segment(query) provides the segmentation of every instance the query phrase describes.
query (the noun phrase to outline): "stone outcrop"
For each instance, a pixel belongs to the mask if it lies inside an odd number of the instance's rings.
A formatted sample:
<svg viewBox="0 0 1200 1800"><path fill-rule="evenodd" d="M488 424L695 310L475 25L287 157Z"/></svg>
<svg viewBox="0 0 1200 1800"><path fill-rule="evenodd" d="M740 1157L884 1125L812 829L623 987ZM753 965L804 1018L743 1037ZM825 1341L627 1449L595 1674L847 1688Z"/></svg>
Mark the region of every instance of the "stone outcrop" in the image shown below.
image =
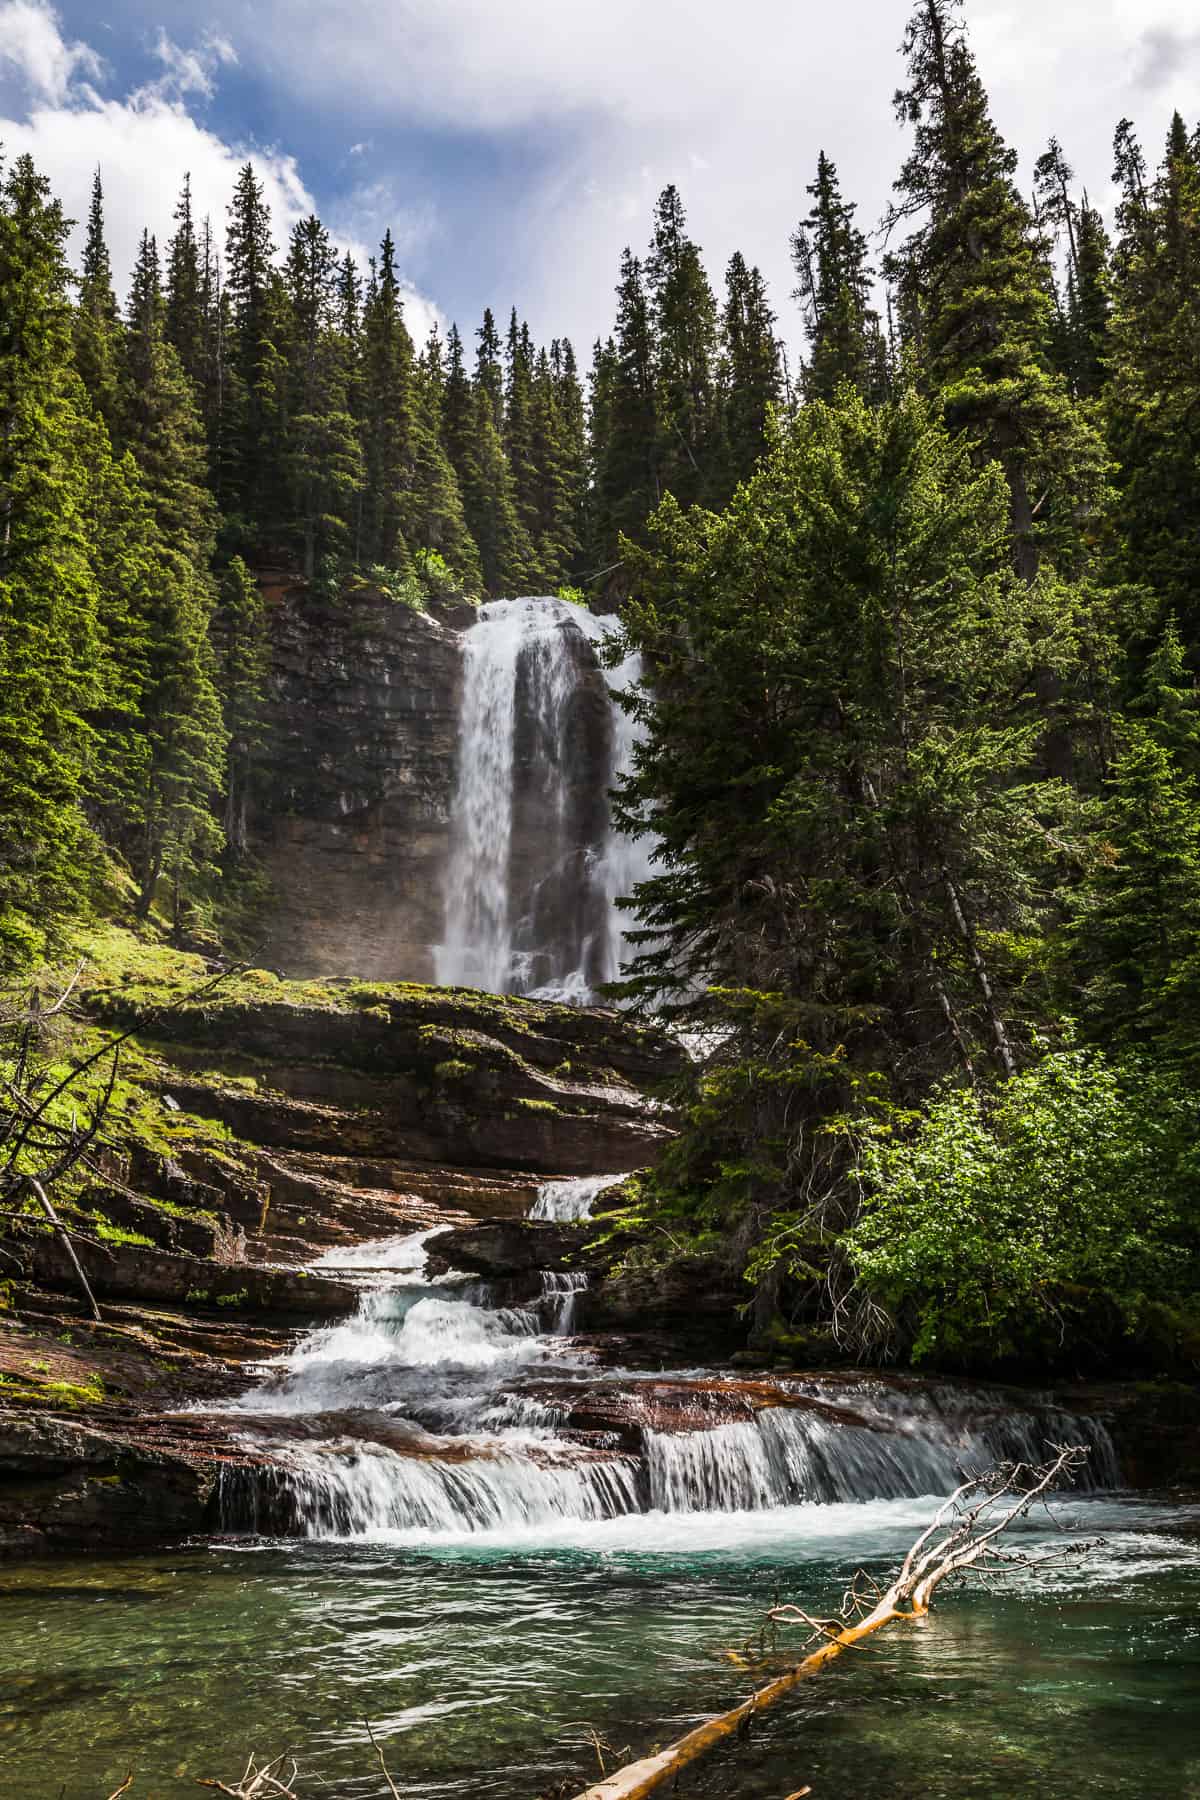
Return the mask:
<svg viewBox="0 0 1200 1800"><path fill-rule="evenodd" d="M361 587L327 599L289 577L266 574L263 583L271 609L273 646L267 739L248 822L250 843L272 886L260 956L290 975L314 975L354 969L367 978L432 980L432 949L442 936L442 883L454 785L461 661L457 624L402 605L376 588Z"/></svg>

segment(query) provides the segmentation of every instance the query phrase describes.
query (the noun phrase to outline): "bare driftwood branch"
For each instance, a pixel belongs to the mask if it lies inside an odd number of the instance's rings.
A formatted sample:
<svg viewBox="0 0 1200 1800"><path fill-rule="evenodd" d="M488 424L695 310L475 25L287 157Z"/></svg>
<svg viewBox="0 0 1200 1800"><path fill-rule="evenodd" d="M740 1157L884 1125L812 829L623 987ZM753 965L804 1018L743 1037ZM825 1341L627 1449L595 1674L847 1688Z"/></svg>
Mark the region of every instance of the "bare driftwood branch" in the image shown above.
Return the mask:
<svg viewBox="0 0 1200 1800"><path fill-rule="evenodd" d="M395 1786L387 1766L382 1747L376 1738L369 1720L364 1718L364 1724L370 1741L375 1751L392 1800L402 1800Z"/></svg>
<svg viewBox="0 0 1200 1800"><path fill-rule="evenodd" d="M98 1323L101 1319L101 1313L90 1285L77 1255L70 1235L64 1228L41 1183L35 1177L29 1177L26 1182L35 1195L43 1212L60 1239L74 1268L90 1307L93 1317Z"/></svg>
<svg viewBox="0 0 1200 1800"><path fill-rule="evenodd" d="M1051 1492L1069 1484L1086 1463L1088 1450L1081 1446L1051 1446L1053 1457L1043 1465L1005 1464L963 1483L943 1505L909 1550L896 1576L886 1589L860 1574L854 1579L836 1619L820 1619L794 1604L772 1607L767 1616L773 1624L803 1624L810 1633L804 1658L794 1667L763 1686L737 1706L697 1728L664 1750L621 1769L587 1790L576 1800L642 1800L776 1703L847 1650L886 1625L923 1617L940 1583L976 1566L993 1571L1060 1559L1063 1554L1081 1554L1092 1546L1080 1542L1049 1558L999 1550L997 1540Z"/></svg>
<svg viewBox="0 0 1200 1800"><path fill-rule="evenodd" d="M236 1785L230 1785L215 1779L196 1778L196 1785L230 1796L235 1800L268 1800L272 1796L281 1796L285 1800L300 1800L293 1788L298 1772L298 1766L289 1752L285 1751L269 1763L259 1766L253 1752L249 1757L244 1771ZM281 1773L288 1764L286 1775Z"/></svg>

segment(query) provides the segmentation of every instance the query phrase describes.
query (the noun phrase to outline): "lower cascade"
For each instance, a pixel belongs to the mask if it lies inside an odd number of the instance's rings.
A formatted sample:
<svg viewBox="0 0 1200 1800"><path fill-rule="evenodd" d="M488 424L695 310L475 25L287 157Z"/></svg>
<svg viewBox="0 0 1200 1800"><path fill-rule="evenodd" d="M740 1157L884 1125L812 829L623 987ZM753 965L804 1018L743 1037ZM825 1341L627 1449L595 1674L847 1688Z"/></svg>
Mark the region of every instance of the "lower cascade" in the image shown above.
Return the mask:
<svg viewBox="0 0 1200 1800"><path fill-rule="evenodd" d="M648 873L648 845L623 836L613 825L607 791L632 768L636 725L611 696L632 687L640 675L639 659L629 658L606 678L598 653L612 625L582 607L551 597L491 601L464 637L463 684L451 847L444 883L445 927L435 959L438 983L581 1002L618 975L626 952L617 900Z"/></svg>
<svg viewBox="0 0 1200 1800"><path fill-rule="evenodd" d="M247 1463L226 1469L220 1493L225 1530L322 1538L433 1537L578 1526L645 1514L756 1513L804 1505L900 1499L947 1493L967 1474L1001 1460L1041 1461L1051 1441L1088 1444L1087 1486L1117 1486L1120 1474L1109 1435L1097 1421L1032 1401L1017 1411L991 1391L857 1374L748 1378L692 1370L678 1375L600 1367L585 1343L571 1339L587 1279L581 1272L546 1271L517 1302L458 1275L426 1276L426 1232L330 1255L329 1263L362 1270L365 1286L353 1317L308 1334L284 1363L234 1405ZM591 1198L614 1177L544 1184L533 1207L536 1216L553 1219L586 1217Z"/></svg>

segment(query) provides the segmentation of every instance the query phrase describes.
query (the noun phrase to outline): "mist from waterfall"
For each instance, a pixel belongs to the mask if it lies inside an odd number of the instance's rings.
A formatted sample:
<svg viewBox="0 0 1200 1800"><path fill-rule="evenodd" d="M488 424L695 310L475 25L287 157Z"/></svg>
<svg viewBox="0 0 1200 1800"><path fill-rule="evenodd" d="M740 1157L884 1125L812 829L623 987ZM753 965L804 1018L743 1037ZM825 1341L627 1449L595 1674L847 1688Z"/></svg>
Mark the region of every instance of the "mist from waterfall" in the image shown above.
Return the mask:
<svg viewBox="0 0 1200 1800"><path fill-rule="evenodd" d="M607 792L633 767L638 725L612 697L641 678L640 658L629 657L606 678L602 675L599 651L612 623L552 596L489 602L465 635L458 771L444 889L446 927L435 957L437 982L586 1003L600 986L617 978L628 955L623 913L616 903L649 873L650 841L629 838L614 828Z"/></svg>

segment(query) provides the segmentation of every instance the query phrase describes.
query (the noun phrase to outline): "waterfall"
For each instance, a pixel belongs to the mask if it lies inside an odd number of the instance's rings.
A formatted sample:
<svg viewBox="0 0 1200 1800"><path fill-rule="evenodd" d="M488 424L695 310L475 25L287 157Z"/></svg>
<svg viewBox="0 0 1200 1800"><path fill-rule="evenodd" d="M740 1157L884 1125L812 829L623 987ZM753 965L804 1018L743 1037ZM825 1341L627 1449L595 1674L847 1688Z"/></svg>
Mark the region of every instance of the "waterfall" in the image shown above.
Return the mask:
<svg viewBox="0 0 1200 1800"><path fill-rule="evenodd" d="M590 1176L548 1181L541 1184L529 1216L533 1220L568 1222L587 1220L591 1217L592 1204L599 1193L624 1181L627 1177L621 1174Z"/></svg>
<svg viewBox="0 0 1200 1800"><path fill-rule="evenodd" d="M1032 1398L1022 1411L991 1390L870 1376L777 1378L775 1404L762 1404L762 1383L694 1371L663 1378L610 1369L600 1374L583 1348L567 1341L587 1278L580 1272L544 1272L527 1305L494 1306L482 1287L425 1272L428 1231L359 1248L354 1260L367 1279L354 1316L308 1333L265 1382L222 1409L236 1419L247 1466L226 1469L220 1488L221 1523L229 1530L318 1537L500 1533L574 1522L584 1525L649 1514L756 1513L804 1505L895 1500L947 1493L967 1473L1007 1460L1040 1461L1048 1443L1085 1443L1092 1452L1081 1486L1104 1489L1120 1482L1111 1442L1102 1424ZM587 1183L546 1183L547 1206L588 1206ZM594 1406L588 1395L593 1381L603 1390Z"/></svg>
<svg viewBox="0 0 1200 1800"><path fill-rule="evenodd" d="M648 873L649 846L614 830L608 799L609 788L632 768L637 726L613 700L597 652L611 625L582 608L545 596L485 604L477 623L465 633L457 780L444 888L445 931L435 959L437 982L585 1002L598 987L618 976L626 948L617 901ZM639 659L629 658L614 672L613 685L619 691L638 681Z"/></svg>

